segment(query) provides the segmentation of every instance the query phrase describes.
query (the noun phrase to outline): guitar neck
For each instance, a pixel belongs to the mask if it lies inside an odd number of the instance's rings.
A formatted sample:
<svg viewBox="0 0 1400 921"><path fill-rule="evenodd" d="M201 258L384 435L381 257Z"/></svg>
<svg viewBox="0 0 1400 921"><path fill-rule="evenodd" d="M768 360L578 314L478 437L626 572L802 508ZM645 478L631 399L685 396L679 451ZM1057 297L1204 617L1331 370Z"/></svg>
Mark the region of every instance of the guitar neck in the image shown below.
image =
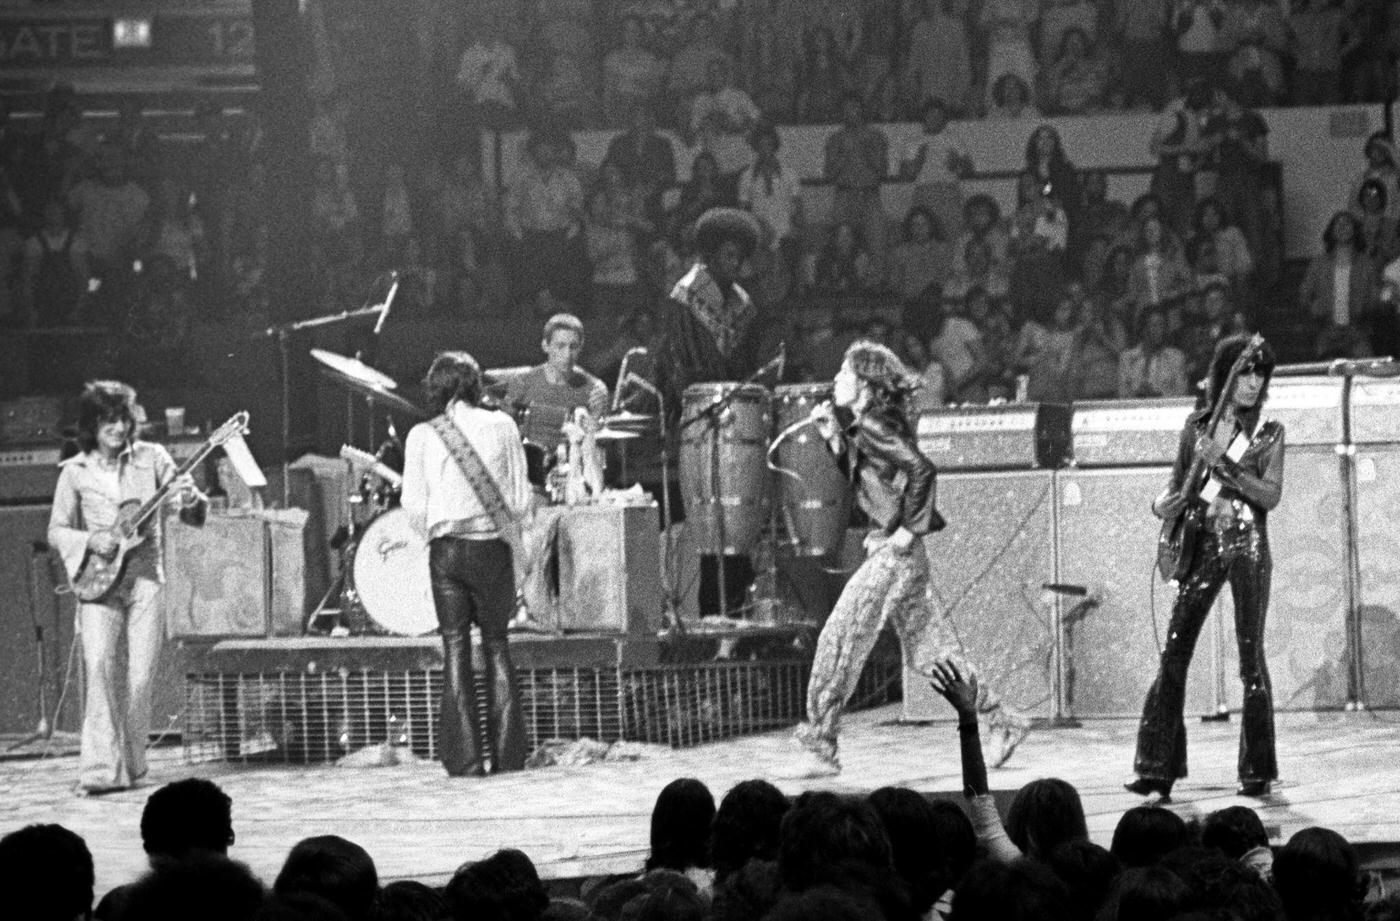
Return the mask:
<svg viewBox="0 0 1400 921"><path fill-rule="evenodd" d="M179 465L166 483L159 487L156 491L140 508L131 522L130 526L134 530L140 527L163 504L173 487L175 481L189 472L200 463L214 450L215 444L211 441L201 446L196 452Z"/></svg>

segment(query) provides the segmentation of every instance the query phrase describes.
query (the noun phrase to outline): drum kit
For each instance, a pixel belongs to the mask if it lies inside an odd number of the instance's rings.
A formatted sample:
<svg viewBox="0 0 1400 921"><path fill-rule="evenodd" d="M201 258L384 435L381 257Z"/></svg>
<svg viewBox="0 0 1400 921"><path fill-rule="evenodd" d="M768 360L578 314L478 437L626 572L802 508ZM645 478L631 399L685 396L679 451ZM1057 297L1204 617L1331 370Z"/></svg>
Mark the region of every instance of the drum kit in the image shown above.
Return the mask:
<svg viewBox="0 0 1400 921"><path fill-rule="evenodd" d="M341 624L352 631L412 635L430 634L438 627L429 581L428 546L400 504L402 483L401 452L391 421L389 439L374 453L346 444L339 453L352 472L346 498L346 536L340 544L340 574L311 616L310 621L332 613L328 602L339 594ZM424 410L398 393L397 382L359 359L314 348L309 352L325 375L348 390L349 431L354 433L353 398L362 396L372 415L376 408L417 422L427 417ZM621 411L604 416L595 437L603 445L640 438L640 429L656 418L652 415ZM543 486L554 456L527 441L525 445L532 480ZM488 397L499 398L515 369L485 371ZM543 406L513 407L518 422L523 414L557 411L562 425L565 411Z"/></svg>

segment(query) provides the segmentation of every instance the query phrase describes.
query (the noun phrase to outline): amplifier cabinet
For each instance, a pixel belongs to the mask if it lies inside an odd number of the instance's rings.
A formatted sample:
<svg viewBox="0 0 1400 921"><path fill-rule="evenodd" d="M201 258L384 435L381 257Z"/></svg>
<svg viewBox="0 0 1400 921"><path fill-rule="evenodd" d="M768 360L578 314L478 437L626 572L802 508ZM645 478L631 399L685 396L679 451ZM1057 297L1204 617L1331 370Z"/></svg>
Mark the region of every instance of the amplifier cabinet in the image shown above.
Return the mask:
<svg viewBox="0 0 1400 921"><path fill-rule="evenodd" d="M1295 376L1291 377L1276 377L1270 382L1267 402L1263 409L1263 416L1281 421L1286 428L1287 442L1290 446L1313 445L1333 446L1342 442L1342 406L1343 378L1323 376Z"/></svg>
<svg viewBox="0 0 1400 921"><path fill-rule="evenodd" d="M1346 527L1340 462L1332 446L1297 447L1290 444L1285 457L1284 488L1281 503L1269 516L1268 525L1273 567L1265 646L1276 710L1299 711L1339 708L1347 703L1349 662L1346 598ZM1223 671L1228 704L1233 709L1241 705L1237 650L1232 627L1223 648ZM1221 594L1233 626L1233 603L1227 587Z"/></svg>
<svg viewBox="0 0 1400 921"><path fill-rule="evenodd" d="M1370 707L1400 708L1400 531L1396 524L1400 511L1400 443L1362 448L1356 456L1356 524L1360 579L1358 598L1364 692L1363 700Z"/></svg>
<svg viewBox="0 0 1400 921"><path fill-rule="evenodd" d="M59 474L58 464L62 454L59 445L48 442L0 447L0 504L51 503Z"/></svg>
<svg viewBox="0 0 1400 921"><path fill-rule="evenodd" d="M1053 469L1061 465L1068 454L1070 409L1067 405L1053 404L1014 403L1001 406L983 406L936 410L922 414L918 422L917 431L920 450L942 470L1023 470L1041 468Z"/></svg>
<svg viewBox="0 0 1400 921"><path fill-rule="evenodd" d="M201 527L188 526L174 518L168 518L165 554L167 583L163 599L168 635L175 638L258 637L301 634L305 600L305 559L303 551L303 532L307 515L300 509L261 512L255 515L210 515Z"/></svg>
<svg viewBox="0 0 1400 921"><path fill-rule="evenodd" d="M559 595L556 616L535 616L566 631L616 632L635 635L654 635L660 628L662 606L657 505L638 506L582 506L565 509L559 517L558 542Z"/></svg>
<svg viewBox="0 0 1400 921"><path fill-rule="evenodd" d="M1052 610L1041 598L1040 584L1054 580L1053 471L1029 471L1017 473L965 473L938 477L938 505L948 524L944 530L923 539L930 561L930 594L936 617L945 619L930 630L955 638L987 682L995 686L1009 704L1037 716L1051 713ZM904 718L914 720L952 718L948 705L930 688L926 678L906 669L904 685Z"/></svg>
<svg viewBox="0 0 1400 921"><path fill-rule="evenodd" d="M1078 717L1119 717L1140 715L1147 692L1155 676L1175 597L1173 588L1160 580L1155 568L1157 540L1161 524L1149 507L1168 479L1169 466L1121 470L1065 471L1057 476L1056 501L1059 519L1058 581L1082 586L1100 597L1099 605L1086 611L1083 618L1064 626L1066 712ZM1202 630L1187 682L1186 713L1209 713L1215 709L1219 675L1215 644L1219 623L1217 606ZM1077 599L1068 596L1060 602L1067 614ZM1223 634L1233 644L1231 628Z"/></svg>
<svg viewBox="0 0 1400 921"><path fill-rule="evenodd" d="M1352 441L1357 444L1400 443L1400 379L1391 378L1385 379L1358 377L1353 380L1351 399L1351 427Z"/></svg>
<svg viewBox="0 0 1400 921"><path fill-rule="evenodd" d="M1080 467L1114 467L1171 464L1176 458L1181 430L1194 405L1191 399L1157 399L1153 400L1089 401L1074 403L1071 425L1073 465Z"/></svg>

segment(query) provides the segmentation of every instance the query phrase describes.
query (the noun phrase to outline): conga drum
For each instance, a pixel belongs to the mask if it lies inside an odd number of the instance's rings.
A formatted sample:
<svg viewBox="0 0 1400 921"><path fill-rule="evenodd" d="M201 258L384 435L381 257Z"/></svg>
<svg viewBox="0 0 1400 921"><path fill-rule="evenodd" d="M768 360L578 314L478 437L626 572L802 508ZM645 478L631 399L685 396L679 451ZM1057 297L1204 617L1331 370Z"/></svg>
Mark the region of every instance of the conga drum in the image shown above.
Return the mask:
<svg viewBox="0 0 1400 921"><path fill-rule="evenodd" d="M810 424L799 429L782 441L775 451L775 464L785 472L777 478L782 512L781 518L795 554L802 556L821 556L833 553L840 548L850 514L850 488L834 457L815 426ZM816 405L831 398L833 386L829 383L778 386L775 390L777 429L780 433L807 418Z"/></svg>
<svg viewBox="0 0 1400 921"><path fill-rule="evenodd" d="M684 390L679 465L681 489L691 541L701 554L740 554L749 552L759 540L771 511L771 477L765 458L772 428L770 391L762 386L723 382L693 384ZM727 398L728 402L719 411L708 410Z"/></svg>

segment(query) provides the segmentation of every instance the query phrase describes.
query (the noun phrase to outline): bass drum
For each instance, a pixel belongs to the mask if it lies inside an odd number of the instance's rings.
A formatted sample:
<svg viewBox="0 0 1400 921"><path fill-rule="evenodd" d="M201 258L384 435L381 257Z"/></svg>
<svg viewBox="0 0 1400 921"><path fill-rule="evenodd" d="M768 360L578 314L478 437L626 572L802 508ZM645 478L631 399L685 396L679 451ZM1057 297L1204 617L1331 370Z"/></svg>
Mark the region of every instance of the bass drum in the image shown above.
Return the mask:
<svg viewBox="0 0 1400 921"><path fill-rule="evenodd" d="M770 390L761 386L732 383L699 383L686 388L683 395L683 419L694 420L681 431L680 478L688 528L697 551L708 554L742 554L754 549L767 523L771 506L771 476L765 457L772 429ZM729 402L719 413L706 412L706 408L727 397Z"/></svg>
<svg viewBox="0 0 1400 921"><path fill-rule="evenodd" d="M776 464L802 481L785 474L778 477L783 523L796 554L800 556L823 556L839 551L850 516L850 485L814 424L799 429L783 441L776 451ZM829 383L778 386L774 390L778 432L806 419L818 404L831 399L833 386Z"/></svg>
<svg viewBox="0 0 1400 921"><path fill-rule="evenodd" d="M361 534L355 548L350 568L351 592L374 622L393 635L424 635L437 630L438 623L430 585L428 544L411 523L409 513L401 508L394 508L373 519Z"/></svg>

